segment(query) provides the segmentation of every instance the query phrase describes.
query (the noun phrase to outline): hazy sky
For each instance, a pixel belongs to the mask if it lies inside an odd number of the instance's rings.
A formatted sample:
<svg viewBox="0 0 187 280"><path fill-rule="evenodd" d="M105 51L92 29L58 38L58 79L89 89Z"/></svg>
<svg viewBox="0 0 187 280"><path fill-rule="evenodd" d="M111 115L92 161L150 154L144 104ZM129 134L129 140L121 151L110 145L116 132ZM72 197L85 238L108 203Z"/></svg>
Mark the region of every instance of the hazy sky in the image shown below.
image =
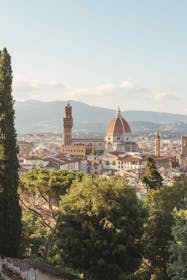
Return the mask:
<svg viewBox="0 0 187 280"><path fill-rule="evenodd" d="M33 99L44 100L62 100L73 99L100 106L114 108L119 104L122 110L146 110L163 111L187 114L187 4L187 0L44 0L0 0L0 48L6 46L11 54L14 74L14 99L19 100Z"/></svg>

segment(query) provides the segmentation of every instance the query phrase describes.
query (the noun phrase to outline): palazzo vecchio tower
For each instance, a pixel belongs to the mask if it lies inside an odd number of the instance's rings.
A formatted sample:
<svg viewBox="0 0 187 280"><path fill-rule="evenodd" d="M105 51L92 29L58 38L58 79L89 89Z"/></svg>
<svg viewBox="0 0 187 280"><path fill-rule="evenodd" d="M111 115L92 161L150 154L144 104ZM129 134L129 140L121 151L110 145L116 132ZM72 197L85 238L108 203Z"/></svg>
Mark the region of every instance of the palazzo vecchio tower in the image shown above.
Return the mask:
<svg viewBox="0 0 187 280"><path fill-rule="evenodd" d="M67 105L65 108L65 115L63 119L63 123L64 139L64 145L72 145L72 131L73 123L72 112L72 108L69 103L69 101Z"/></svg>

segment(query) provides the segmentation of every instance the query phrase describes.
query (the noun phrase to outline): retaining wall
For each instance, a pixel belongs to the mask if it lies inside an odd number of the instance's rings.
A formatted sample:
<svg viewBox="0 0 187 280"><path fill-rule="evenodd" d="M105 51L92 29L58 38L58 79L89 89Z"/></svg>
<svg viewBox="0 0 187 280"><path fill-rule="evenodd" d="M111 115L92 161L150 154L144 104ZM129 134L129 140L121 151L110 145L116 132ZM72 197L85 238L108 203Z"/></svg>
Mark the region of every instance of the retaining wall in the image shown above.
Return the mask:
<svg viewBox="0 0 187 280"><path fill-rule="evenodd" d="M0 279L5 280L78 280L79 278L63 272L62 270L54 268L54 267L44 263L34 262L29 261L31 260L24 260L9 258L0 257Z"/></svg>

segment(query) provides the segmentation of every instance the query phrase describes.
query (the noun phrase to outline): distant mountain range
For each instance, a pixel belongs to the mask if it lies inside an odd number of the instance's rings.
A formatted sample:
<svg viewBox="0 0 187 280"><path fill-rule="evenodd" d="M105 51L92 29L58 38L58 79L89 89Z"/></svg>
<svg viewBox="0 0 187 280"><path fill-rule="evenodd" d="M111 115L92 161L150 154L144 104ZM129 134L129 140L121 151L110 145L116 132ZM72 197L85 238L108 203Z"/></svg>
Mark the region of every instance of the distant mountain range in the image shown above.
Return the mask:
<svg viewBox="0 0 187 280"><path fill-rule="evenodd" d="M64 108L67 103L66 101L43 102L34 100L29 100L22 102L15 102L16 120L16 126L18 133L45 132L62 132L62 120L64 113ZM121 113L136 132L147 131L153 131L157 129L168 131L176 131L180 133L187 133L187 115L154 112L150 111L126 111ZM70 101L73 109L74 127L74 131L82 131L86 133L104 133L107 124L115 114L115 110L93 106L80 102L74 101Z"/></svg>

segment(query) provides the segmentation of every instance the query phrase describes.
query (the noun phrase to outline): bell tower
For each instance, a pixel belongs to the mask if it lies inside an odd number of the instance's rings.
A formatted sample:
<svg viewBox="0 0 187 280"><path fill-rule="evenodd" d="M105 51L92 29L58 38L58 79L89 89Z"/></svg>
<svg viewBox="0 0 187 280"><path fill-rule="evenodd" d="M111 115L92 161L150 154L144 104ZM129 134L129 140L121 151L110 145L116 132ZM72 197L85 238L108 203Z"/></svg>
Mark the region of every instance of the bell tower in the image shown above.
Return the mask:
<svg viewBox="0 0 187 280"><path fill-rule="evenodd" d="M160 155L160 143L161 139L160 138L160 134L158 130L155 134L155 156L159 157Z"/></svg>
<svg viewBox="0 0 187 280"><path fill-rule="evenodd" d="M65 115L63 119L63 130L64 134L63 132L64 138L64 145L71 145L72 143L72 131L73 123L72 112L72 108L69 103L69 101L66 107L65 105Z"/></svg>
<svg viewBox="0 0 187 280"><path fill-rule="evenodd" d="M181 149L180 162L180 166L183 168L187 168L187 136L182 136L181 139Z"/></svg>

